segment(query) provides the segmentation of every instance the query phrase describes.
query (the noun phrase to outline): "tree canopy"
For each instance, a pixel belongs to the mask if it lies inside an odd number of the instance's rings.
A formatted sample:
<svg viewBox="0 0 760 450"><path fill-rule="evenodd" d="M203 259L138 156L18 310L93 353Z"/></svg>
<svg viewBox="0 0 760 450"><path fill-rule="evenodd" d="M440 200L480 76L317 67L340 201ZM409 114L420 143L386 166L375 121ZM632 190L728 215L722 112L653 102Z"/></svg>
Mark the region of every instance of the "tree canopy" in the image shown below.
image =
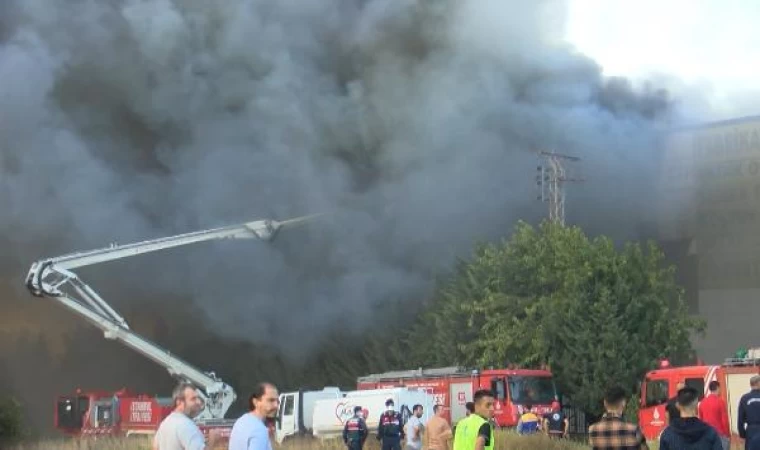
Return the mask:
<svg viewBox="0 0 760 450"><path fill-rule="evenodd" d="M600 399L605 386L614 381L634 391L645 371L654 366L659 358L666 356L676 361L693 357L690 335L704 330L704 322L688 314L682 290L674 281L675 267L664 265L664 255L654 243L627 243L619 249L606 237L589 238L578 228L545 222L536 228L520 221L511 238L495 244L479 244L470 259L459 263L454 275L440 284L436 297L412 333L410 352L419 364L461 364L483 366L504 366L507 362L529 367L545 363L551 367L560 390L571 397L575 405L592 414L601 412Z"/></svg>

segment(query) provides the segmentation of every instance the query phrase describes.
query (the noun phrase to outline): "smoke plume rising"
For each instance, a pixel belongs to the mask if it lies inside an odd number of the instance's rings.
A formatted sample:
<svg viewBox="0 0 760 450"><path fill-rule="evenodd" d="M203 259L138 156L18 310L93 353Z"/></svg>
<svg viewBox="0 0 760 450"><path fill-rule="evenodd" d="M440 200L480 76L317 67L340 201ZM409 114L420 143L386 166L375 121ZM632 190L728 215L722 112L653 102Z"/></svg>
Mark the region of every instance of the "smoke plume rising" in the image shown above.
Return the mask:
<svg viewBox="0 0 760 450"><path fill-rule="evenodd" d="M564 4L558 1L457 0L226 0L149 0L77 1L7 0L0 5L0 233L3 248L0 265L7 287L2 294L3 321L56 324L61 319L52 304L30 306L20 285L29 263L41 257L262 218L286 218L323 211L330 214L302 229L283 232L272 245L246 242L201 245L80 270L80 275L124 312L163 313L162 320L171 325L175 312L192 307L209 333L223 339L246 340L270 347L295 360L308 356L323 335L336 329L365 335L385 325L382 306L392 300L420 301L429 293L432 277L448 269L455 256L465 256L475 241L504 236L517 219L535 220L545 215L545 205L535 201L536 150L579 155L587 182L568 191L568 220L619 236L636 237L638 218L647 219L648 172L655 166L656 123L669 115L667 94L653 89L635 89L623 80L604 79L597 64L561 43Z"/></svg>

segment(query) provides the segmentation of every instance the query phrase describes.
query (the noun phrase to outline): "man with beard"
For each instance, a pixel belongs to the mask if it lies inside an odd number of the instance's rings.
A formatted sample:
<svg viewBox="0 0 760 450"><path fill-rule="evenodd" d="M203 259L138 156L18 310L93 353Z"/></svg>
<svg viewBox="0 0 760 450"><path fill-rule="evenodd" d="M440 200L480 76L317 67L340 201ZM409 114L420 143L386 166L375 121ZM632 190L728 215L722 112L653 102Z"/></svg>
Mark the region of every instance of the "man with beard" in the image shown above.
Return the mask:
<svg viewBox="0 0 760 450"><path fill-rule="evenodd" d="M210 430L209 435L209 441L207 446L202 432L192 419L198 415L202 409L202 401L195 387L189 383L180 383L173 393L174 411L162 421L154 437L153 450L208 450L213 448L219 438L218 430Z"/></svg>
<svg viewBox="0 0 760 450"><path fill-rule="evenodd" d="M413 414L408 420L405 426L406 443L405 450L422 450L422 443L423 425L421 419L423 415L423 405L417 404L412 407Z"/></svg>
<svg viewBox="0 0 760 450"><path fill-rule="evenodd" d="M249 405L250 411L239 418L235 423L231 431L228 450L272 450L269 430L266 424L267 419L272 419L276 417L279 406L279 398L277 389L272 383L260 383L249 398Z"/></svg>

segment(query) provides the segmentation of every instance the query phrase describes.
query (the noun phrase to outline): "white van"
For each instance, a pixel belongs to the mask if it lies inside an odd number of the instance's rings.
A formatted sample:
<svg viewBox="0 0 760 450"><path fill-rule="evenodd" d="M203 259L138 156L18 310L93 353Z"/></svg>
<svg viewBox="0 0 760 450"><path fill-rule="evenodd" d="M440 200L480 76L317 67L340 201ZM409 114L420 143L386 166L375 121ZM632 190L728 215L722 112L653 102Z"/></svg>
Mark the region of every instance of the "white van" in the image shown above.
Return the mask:
<svg viewBox="0 0 760 450"><path fill-rule="evenodd" d="M316 402L323 399L337 399L343 397L343 394L338 387L326 387L319 391L306 391L300 390L296 392L281 393L279 397L280 403L276 424L276 442L281 443L287 438L298 436L312 436L314 411Z"/></svg>
<svg viewBox="0 0 760 450"><path fill-rule="evenodd" d="M361 406L371 436L376 435L380 417L386 409L385 402L389 399L393 399L395 410L401 413L404 425L411 415L414 405L419 404L423 406L423 415L421 420L424 424L433 416L434 396L426 391L415 388L389 388L387 389L363 390L346 392L342 398L317 400L314 410L313 425L313 435L322 439L337 437L341 436L346 421L352 417L355 406Z"/></svg>

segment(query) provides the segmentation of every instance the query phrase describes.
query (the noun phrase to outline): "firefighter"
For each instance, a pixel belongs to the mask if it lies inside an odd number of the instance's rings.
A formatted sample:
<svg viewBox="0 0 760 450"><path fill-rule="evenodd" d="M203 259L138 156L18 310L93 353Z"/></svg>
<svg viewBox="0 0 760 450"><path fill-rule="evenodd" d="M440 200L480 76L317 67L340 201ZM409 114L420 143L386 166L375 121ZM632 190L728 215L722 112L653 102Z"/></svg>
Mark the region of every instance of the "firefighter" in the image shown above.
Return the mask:
<svg viewBox="0 0 760 450"><path fill-rule="evenodd" d="M556 400L552 402L551 408L551 412L545 415L543 419L543 429L547 435L553 438L565 438L568 436L569 426L569 421L566 415L562 412L560 403Z"/></svg>
<svg viewBox="0 0 760 450"><path fill-rule="evenodd" d="M760 375L756 375L750 378L751 391L743 395L739 401L737 421L739 436L745 440L745 450L760 450Z"/></svg>
<svg viewBox="0 0 760 450"><path fill-rule="evenodd" d="M381 442L382 450L401 450L401 442L405 437L403 427L403 421L401 416L394 408L394 403L392 399L389 399L385 402L386 410L381 416L379 421L377 439Z"/></svg>
<svg viewBox="0 0 760 450"><path fill-rule="evenodd" d="M343 432L343 441L349 450L361 450L363 447L368 435L368 430L362 412L362 406L354 406L354 414L345 424Z"/></svg>

